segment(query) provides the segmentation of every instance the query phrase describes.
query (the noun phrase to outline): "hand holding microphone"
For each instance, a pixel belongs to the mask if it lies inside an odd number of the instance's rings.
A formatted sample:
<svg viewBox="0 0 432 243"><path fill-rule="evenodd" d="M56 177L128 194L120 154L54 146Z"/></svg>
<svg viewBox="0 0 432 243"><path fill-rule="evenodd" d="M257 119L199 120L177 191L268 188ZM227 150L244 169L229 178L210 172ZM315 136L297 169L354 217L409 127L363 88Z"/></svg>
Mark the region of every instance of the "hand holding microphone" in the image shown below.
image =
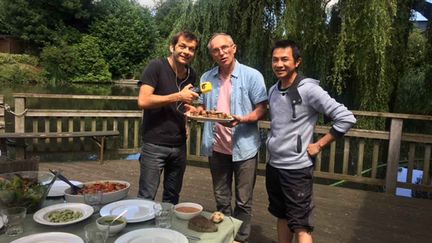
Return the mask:
<svg viewBox="0 0 432 243"><path fill-rule="evenodd" d="M191 93L196 94L196 98L200 97L198 96L200 94L205 94L211 91L212 91L212 86L211 82L207 81L206 82L202 82L199 86L200 87L194 87L190 84L184 88L189 88ZM191 102L189 104L185 104L184 105L186 112L184 113L196 112L197 110L197 108L195 106L189 105ZM205 114L205 111L204 112Z"/></svg>
<svg viewBox="0 0 432 243"><path fill-rule="evenodd" d="M206 82L202 82L199 86L199 88L197 87L193 88L193 91L199 94L205 94L211 91L212 91L212 86L211 82L207 81Z"/></svg>
<svg viewBox="0 0 432 243"><path fill-rule="evenodd" d="M178 93L179 95L179 101L190 104L190 103L194 102L192 101L196 99L200 96L195 92L194 92L192 84L188 84Z"/></svg>

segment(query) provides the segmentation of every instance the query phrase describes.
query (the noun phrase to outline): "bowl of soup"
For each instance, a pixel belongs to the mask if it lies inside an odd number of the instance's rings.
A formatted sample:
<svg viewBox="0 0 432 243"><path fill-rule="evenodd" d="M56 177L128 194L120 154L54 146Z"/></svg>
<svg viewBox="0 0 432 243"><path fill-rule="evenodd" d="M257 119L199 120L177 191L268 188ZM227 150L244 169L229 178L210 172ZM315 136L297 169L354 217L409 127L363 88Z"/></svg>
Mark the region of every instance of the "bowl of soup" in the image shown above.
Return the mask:
<svg viewBox="0 0 432 243"><path fill-rule="evenodd" d="M203 208L200 204L189 202L184 202L175 205L174 208L175 215L179 218L184 220L188 220L202 213Z"/></svg>

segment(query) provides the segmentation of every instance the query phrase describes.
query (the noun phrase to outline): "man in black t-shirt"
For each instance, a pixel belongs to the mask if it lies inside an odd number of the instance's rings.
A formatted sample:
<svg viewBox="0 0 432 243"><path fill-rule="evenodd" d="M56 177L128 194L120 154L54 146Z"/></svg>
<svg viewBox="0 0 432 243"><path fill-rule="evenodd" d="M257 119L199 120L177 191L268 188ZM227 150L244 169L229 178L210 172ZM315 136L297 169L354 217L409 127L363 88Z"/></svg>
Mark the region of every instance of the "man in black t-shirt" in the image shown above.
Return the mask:
<svg viewBox="0 0 432 243"><path fill-rule="evenodd" d="M144 70L138 84L140 88L138 100L138 106L144 110L142 129L142 146L140 158L140 173L138 197L154 200L159 185L161 172L164 172L164 180L163 201L178 204L186 163L186 123L184 113L187 108L183 104L191 104L193 100L198 98L198 94L192 91L193 85L196 81L196 73L189 65L194 58L199 42L196 36L192 32L184 31L173 36L169 47L171 55L166 58L152 60Z"/></svg>

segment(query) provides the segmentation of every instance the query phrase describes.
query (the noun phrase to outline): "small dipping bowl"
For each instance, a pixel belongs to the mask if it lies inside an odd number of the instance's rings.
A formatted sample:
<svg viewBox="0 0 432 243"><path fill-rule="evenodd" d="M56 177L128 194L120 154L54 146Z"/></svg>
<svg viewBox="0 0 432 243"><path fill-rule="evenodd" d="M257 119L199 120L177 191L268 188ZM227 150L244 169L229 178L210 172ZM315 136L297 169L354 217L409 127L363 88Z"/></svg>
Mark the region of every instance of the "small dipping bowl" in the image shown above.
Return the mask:
<svg viewBox="0 0 432 243"><path fill-rule="evenodd" d="M118 233L123 229L126 227L126 217L125 219L122 215L121 217L117 219L113 222L109 228L109 236L113 236ZM104 216L97 219L96 222L97 227L102 230L107 229L112 220L118 216L116 215L106 215L108 216Z"/></svg>
<svg viewBox="0 0 432 243"><path fill-rule="evenodd" d="M188 220L198 215L200 215L203 210L203 208L200 204L189 202L183 202L185 203L180 203L175 205L174 208L175 215L179 218L184 220Z"/></svg>

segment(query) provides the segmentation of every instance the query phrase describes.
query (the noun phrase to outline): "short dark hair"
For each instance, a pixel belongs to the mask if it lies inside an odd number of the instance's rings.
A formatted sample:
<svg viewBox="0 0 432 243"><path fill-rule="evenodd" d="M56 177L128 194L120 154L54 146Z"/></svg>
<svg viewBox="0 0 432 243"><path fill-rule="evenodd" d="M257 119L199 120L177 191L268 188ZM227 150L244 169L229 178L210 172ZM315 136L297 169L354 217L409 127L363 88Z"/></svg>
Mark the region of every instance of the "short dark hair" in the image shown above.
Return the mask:
<svg viewBox="0 0 432 243"><path fill-rule="evenodd" d="M197 42L197 46L199 45L199 41L196 35L193 33L189 31L182 31L177 33L171 38L170 45L175 46L178 42L178 41L181 36L190 41L195 41Z"/></svg>
<svg viewBox="0 0 432 243"><path fill-rule="evenodd" d="M301 54L298 45L292 40L286 39L284 40L280 40L275 43L271 51L272 55L273 55L274 50L278 48L291 48L293 52L294 60L296 63L298 59L301 58Z"/></svg>

